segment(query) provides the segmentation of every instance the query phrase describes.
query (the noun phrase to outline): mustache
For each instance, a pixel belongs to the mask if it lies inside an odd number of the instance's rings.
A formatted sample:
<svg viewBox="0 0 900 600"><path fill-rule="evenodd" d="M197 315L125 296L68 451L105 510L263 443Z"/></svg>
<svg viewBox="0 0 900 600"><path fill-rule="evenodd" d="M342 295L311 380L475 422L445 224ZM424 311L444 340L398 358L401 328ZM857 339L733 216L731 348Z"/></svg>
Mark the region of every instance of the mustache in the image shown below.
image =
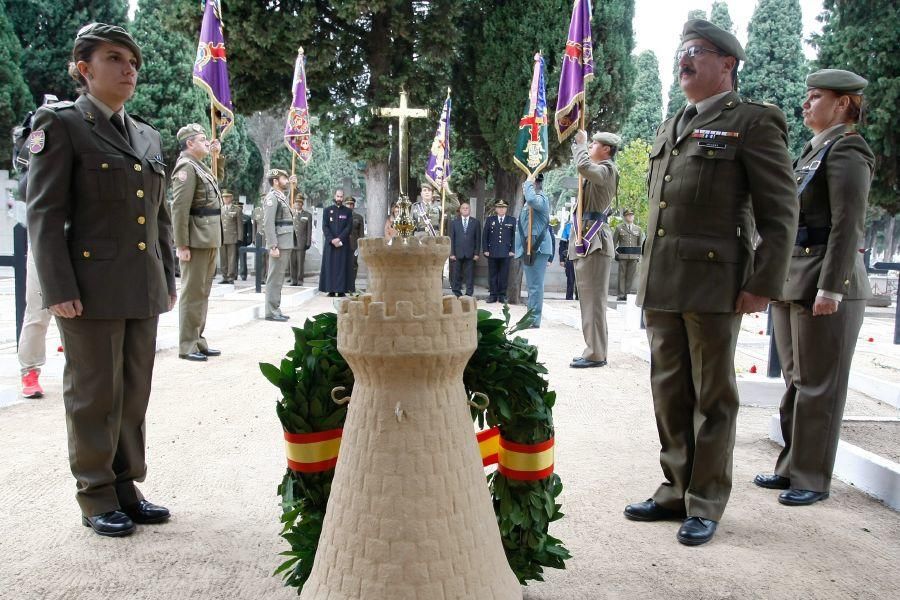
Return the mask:
<svg viewBox="0 0 900 600"><path fill-rule="evenodd" d="M686 67L682 67L679 71L679 76L687 74L693 74L696 72L692 68L685 66Z"/></svg>

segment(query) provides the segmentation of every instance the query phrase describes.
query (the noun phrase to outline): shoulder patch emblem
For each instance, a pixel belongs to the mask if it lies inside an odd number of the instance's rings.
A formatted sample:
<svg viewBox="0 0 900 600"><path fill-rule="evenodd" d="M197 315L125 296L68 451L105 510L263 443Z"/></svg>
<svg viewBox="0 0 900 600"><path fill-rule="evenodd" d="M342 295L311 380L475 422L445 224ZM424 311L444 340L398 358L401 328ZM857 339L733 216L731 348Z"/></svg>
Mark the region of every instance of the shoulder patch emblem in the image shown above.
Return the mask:
<svg viewBox="0 0 900 600"><path fill-rule="evenodd" d="M268 206L270 207L274 205L274 203L273 199L269 198L267 199L266 200L266 206Z"/></svg>
<svg viewBox="0 0 900 600"><path fill-rule="evenodd" d="M31 154L39 154L45 147L46 138L44 130L36 130L31 133L27 142L27 146Z"/></svg>
<svg viewBox="0 0 900 600"><path fill-rule="evenodd" d="M176 176L181 182L185 182L187 179L187 173L185 170L181 170L176 173Z"/></svg>

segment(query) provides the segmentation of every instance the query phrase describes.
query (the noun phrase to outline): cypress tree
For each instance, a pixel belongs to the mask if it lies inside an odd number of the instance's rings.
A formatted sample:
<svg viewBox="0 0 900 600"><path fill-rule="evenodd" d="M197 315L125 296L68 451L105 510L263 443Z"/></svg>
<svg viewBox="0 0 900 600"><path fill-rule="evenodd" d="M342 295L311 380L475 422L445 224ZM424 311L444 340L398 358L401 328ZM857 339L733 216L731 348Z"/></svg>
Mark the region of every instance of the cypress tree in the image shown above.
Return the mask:
<svg viewBox="0 0 900 600"><path fill-rule="evenodd" d="M734 25L729 11L727 2L721 1L715 1L712 5L709 19L711 23L733 34L736 33Z"/></svg>
<svg viewBox="0 0 900 600"><path fill-rule="evenodd" d="M0 168L11 170L12 147L9 143L9 132L24 119L26 113L32 106L32 99L19 66L21 55L21 47L8 17L5 0L0 0L0 130L5 138L0 145Z"/></svg>
<svg viewBox="0 0 900 600"><path fill-rule="evenodd" d="M900 28L900 4L893 0L825 0L825 10L819 18L824 24L822 34L813 38L818 51L816 68L838 68L852 70L870 81L865 93L867 117L859 129L876 155L876 169L870 197L872 204L882 207L890 216L900 212L900 183L897 178L900 171L900 112L897 108L900 101L900 66L896 58L897 32Z"/></svg>
<svg viewBox="0 0 900 600"><path fill-rule="evenodd" d="M622 135L626 143L641 138L651 144L654 139L656 130L659 125L662 114L662 104L661 83L659 75L659 66L656 55L651 51L644 51L636 59L637 74L633 88L634 104L622 130Z"/></svg>
<svg viewBox="0 0 900 600"><path fill-rule="evenodd" d="M686 102L685 96L680 86L679 67L677 59L675 59L673 69L673 80L669 90L666 118L672 117ZM686 20L701 19L707 19L706 12L701 9L693 9L688 12ZM680 35L676 46L676 50L681 47Z"/></svg>
<svg viewBox="0 0 900 600"><path fill-rule="evenodd" d="M799 0L760 0L750 21L746 64L740 73L742 95L753 100L772 103L781 108L787 118L790 151L794 155L799 155L807 137L803 124L801 105L805 94L805 77L807 73L807 63L802 51L802 18Z"/></svg>
<svg viewBox="0 0 900 600"><path fill-rule="evenodd" d="M67 69L75 36L81 27L92 22L103 22L127 27L127 0L56 0L49 2L42 0L16 0L6 6L23 50L21 65L23 75L30 88L35 104L39 104L44 93L55 94L61 100L75 98L75 82L68 76Z"/></svg>

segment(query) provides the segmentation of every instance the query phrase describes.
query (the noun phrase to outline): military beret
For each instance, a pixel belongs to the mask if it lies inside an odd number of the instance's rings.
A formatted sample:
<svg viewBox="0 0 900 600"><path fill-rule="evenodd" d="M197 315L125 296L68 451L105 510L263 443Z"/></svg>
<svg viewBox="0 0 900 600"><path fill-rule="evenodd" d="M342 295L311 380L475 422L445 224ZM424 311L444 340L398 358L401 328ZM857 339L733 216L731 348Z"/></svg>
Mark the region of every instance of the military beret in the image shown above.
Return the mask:
<svg viewBox="0 0 900 600"><path fill-rule="evenodd" d="M232 196L233 198L233 193L229 190L225 189L222 189L221 192L222 192L222 196Z"/></svg>
<svg viewBox="0 0 900 600"><path fill-rule="evenodd" d="M625 209L623 216L633 215L636 213L631 209Z"/></svg>
<svg viewBox="0 0 900 600"><path fill-rule="evenodd" d="M423 189L427 188L433 190L435 189L433 185L426 179L423 178L422 183L419 189Z"/></svg>
<svg viewBox="0 0 900 600"><path fill-rule="evenodd" d="M497 208L503 207L504 208L508 208L509 205L505 200L501 199L495 202L494 207Z"/></svg>
<svg viewBox="0 0 900 600"><path fill-rule="evenodd" d="M746 56L743 48L737 38L732 34L705 20L699 19L694 19L686 22L683 29L682 43L688 41L696 39L703 39L710 42L728 55L732 56L741 61L746 61Z"/></svg>
<svg viewBox="0 0 900 600"><path fill-rule="evenodd" d="M271 181L278 178L278 177L283 176L289 178L289 174L285 171L281 169L274 168L270 169L267 175L267 180Z"/></svg>
<svg viewBox="0 0 900 600"><path fill-rule="evenodd" d="M846 94L861 95L868 84L866 79L850 71L837 69L823 69L810 74L806 79L806 84L808 88L815 88L831 90Z"/></svg>
<svg viewBox="0 0 900 600"><path fill-rule="evenodd" d="M592 135L592 140L613 147L620 147L623 139L617 134L609 132L600 132Z"/></svg>
<svg viewBox="0 0 900 600"><path fill-rule="evenodd" d="M105 42L126 47L131 50L135 57L137 62L137 68L140 69L142 65L142 56L140 48L132 36L123 28L118 26L95 22L84 26L79 30L76 36L73 48L73 59L77 54L78 49L86 43L93 41Z"/></svg>
<svg viewBox="0 0 900 600"><path fill-rule="evenodd" d="M179 142L183 142L197 135L204 134L206 133L204 128L200 125L195 123L191 123L179 129L176 135L176 137Z"/></svg>

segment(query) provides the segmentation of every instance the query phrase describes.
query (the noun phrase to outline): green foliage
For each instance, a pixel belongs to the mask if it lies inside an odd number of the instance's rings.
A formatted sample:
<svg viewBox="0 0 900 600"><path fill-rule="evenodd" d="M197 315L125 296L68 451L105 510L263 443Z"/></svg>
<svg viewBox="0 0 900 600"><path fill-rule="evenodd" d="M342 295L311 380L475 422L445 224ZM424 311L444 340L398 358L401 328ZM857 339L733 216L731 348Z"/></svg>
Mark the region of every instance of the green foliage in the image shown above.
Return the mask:
<svg viewBox="0 0 900 600"><path fill-rule="evenodd" d="M564 178L573 177L577 177L574 161L570 161L557 168L544 172L545 177L543 185L543 190L545 194L551 202L551 213L555 213L558 208L562 206L572 198L577 197L577 189L563 187L562 183Z"/></svg>
<svg viewBox="0 0 900 600"><path fill-rule="evenodd" d="M171 171L179 154L178 145L175 135L180 128L189 123L196 122L209 127L209 116L207 95L192 82L192 67L195 55L196 42L183 33L164 29L165 5L154 0L141 0L131 31L137 42L142 48L144 63L139 75L136 91L128 106L129 111L142 117L159 130L162 139L164 159Z"/></svg>
<svg viewBox="0 0 900 600"><path fill-rule="evenodd" d="M499 426L504 438L521 444L533 444L545 441L553 436L552 408L557 395L547 387L545 366L537 362L537 349L519 337L509 339L513 333L529 326L532 321L530 312L511 329L509 311L504 307L505 320L493 318L489 311L480 310L478 314L478 348L468 364L463 376L467 394L483 393L492 400L486 411L473 410L473 417L482 425ZM260 363L263 376L279 389L282 397L275 408L285 432L308 433L342 427L348 407L337 407L330 398L331 389L342 385L350 395L354 376L337 350L337 316L333 313L324 313L307 320L302 329L295 328L295 346L279 365ZM565 568L564 561L571 556L559 540L549 535L549 524L563 517L556 500L564 487L556 474L539 481L514 481L495 472L487 476L505 552L511 568L523 586L530 580L542 581L543 568ZM278 489L282 502L282 536L292 548L280 554L287 559L274 571L283 577L285 585L301 589L310 574L322 528L334 470L312 474L296 473L288 469Z"/></svg>
<svg viewBox="0 0 900 600"><path fill-rule="evenodd" d="M126 0L55 0L51 2L44 0L14 0L6 6L23 50L21 66L24 77L29 86L35 104L39 104L44 93L55 94L60 100L76 98L75 83L68 75L67 69L75 36L83 25L96 21L127 26L127 11L128 5Z"/></svg>
<svg viewBox="0 0 900 600"><path fill-rule="evenodd" d="M247 197L248 202L253 203L258 195L263 181L263 173L262 162L259 152L247 131L247 119L242 115L236 115L234 126L222 140L222 153L226 160L225 169L225 175L221 186L233 192L236 198L242 195Z"/></svg>
<svg viewBox="0 0 900 600"><path fill-rule="evenodd" d="M740 73L740 90L743 96L756 101L769 102L781 108L787 119L789 138L789 148L792 155L799 156L807 137L803 122L801 106L805 95L805 79L808 69L802 48L802 18L799 0L760 0L752 17L748 29L747 58L746 65Z"/></svg>
<svg viewBox="0 0 900 600"><path fill-rule="evenodd" d="M14 127L22 122L26 114L32 107L32 99L19 66L22 50L18 39L15 35L8 15L5 0L0 0L0 130L5 135L4 142L0 144L0 168L11 170L12 151L8 134Z"/></svg>
<svg viewBox="0 0 900 600"><path fill-rule="evenodd" d="M710 22L727 31L735 35L735 28L729 11L727 2L721 1L715 1L712 5L709 18Z"/></svg>
<svg viewBox="0 0 900 600"><path fill-rule="evenodd" d="M635 223L646 227L649 209L648 204L647 178L649 167L649 155L651 148L651 144L642 139L635 139L617 154L617 162L620 172L618 199L619 206L623 209L630 208L635 211Z"/></svg>
<svg viewBox="0 0 900 600"><path fill-rule="evenodd" d="M672 118L677 112L686 102L684 94L680 87L679 68L677 59L675 59L673 69L673 81L670 87L668 95L668 101L666 114L666 118ZM699 19L707 19L706 12L701 9L693 9L688 12L686 20ZM681 37L680 34L676 41L676 51L681 45Z"/></svg>
<svg viewBox="0 0 900 600"><path fill-rule="evenodd" d="M643 52L638 56L636 61L637 73L633 88L633 94L635 102L622 129L622 136L627 144L631 140L642 139L650 143L655 138L656 130L661 122L662 106L661 83L659 75L659 66L655 53L649 50Z"/></svg>
<svg viewBox="0 0 900 600"><path fill-rule="evenodd" d="M625 119L633 102L631 91L635 75L635 68L632 58L634 39L632 24L634 16L634 0L595 0L593 4L592 29L594 44L595 76L588 87L589 115L589 130L594 131L620 131ZM561 47L557 45L556 52L562 53ZM572 2L565 2L566 6L570 6Z"/></svg>
<svg viewBox="0 0 900 600"><path fill-rule="evenodd" d="M298 190L306 197L305 207L329 205L333 197L336 186L341 185L346 178L350 179L353 187L362 187L363 181L362 174L358 163L351 161L346 152L336 145L332 137L313 129L312 141L313 151L312 159L307 165L298 159L295 172L298 178ZM291 170L292 152L282 144L272 153L271 164L272 168L281 168L288 172Z"/></svg>
<svg viewBox="0 0 900 600"><path fill-rule="evenodd" d="M894 0L825 0L825 10L819 18L823 23L823 33L812 39L819 51L816 67L849 69L863 76L870 82L865 92L868 113L865 122L859 129L871 147L876 157L876 168L870 196L872 203L884 208L890 215L900 213L900 160L900 111L896 110L900 102L900 65L896 53L897 33L900 28L900 5Z"/></svg>
<svg viewBox="0 0 900 600"><path fill-rule="evenodd" d="M293 328L295 339L294 347L278 366L261 362L260 368L264 376L279 389L282 396L275 407L284 431L291 433L308 433L324 431L342 427L348 407L335 404L331 398L331 389L342 385L350 394L353 384L352 373L337 350L337 316L333 313L324 313L307 320L302 328ZM319 539L334 471L315 473L296 473L288 469L277 491L282 498L282 536L292 547L281 554L287 558L274 573L283 576L285 585L302 588L310 573Z"/></svg>

